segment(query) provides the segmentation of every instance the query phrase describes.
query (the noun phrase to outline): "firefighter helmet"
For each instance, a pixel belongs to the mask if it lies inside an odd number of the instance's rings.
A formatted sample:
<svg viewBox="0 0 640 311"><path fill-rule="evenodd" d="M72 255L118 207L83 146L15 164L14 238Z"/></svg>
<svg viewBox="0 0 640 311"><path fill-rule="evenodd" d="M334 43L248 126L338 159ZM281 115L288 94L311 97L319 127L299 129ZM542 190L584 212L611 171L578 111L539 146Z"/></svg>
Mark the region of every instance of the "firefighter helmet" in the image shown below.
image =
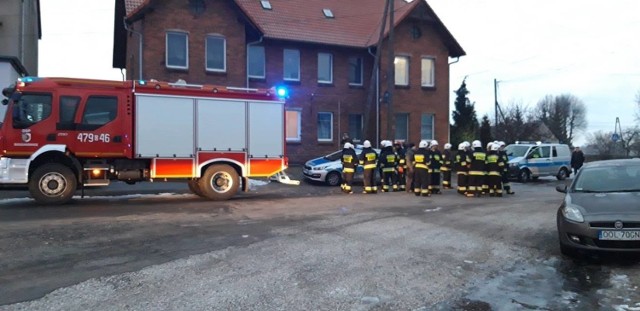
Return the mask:
<svg viewBox="0 0 640 311"><path fill-rule="evenodd" d="M500 146L505 146L506 145L504 141L499 141L498 144Z"/></svg>
<svg viewBox="0 0 640 311"><path fill-rule="evenodd" d="M353 147L353 145L351 143L347 142L344 144L344 149L352 149Z"/></svg>
<svg viewBox="0 0 640 311"><path fill-rule="evenodd" d="M444 148L446 150L451 149L452 145L449 143L445 143Z"/></svg>
<svg viewBox="0 0 640 311"><path fill-rule="evenodd" d="M471 146L471 145L468 141L464 141L463 144L465 148L467 148Z"/></svg>
<svg viewBox="0 0 640 311"><path fill-rule="evenodd" d="M428 144L426 140L422 140L421 142L420 140L419 147L420 148L425 148L429 145Z"/></svg>
<svg viewBox="0 0 640 311"><path fill-rule="evenodd" d="M496 151L499 150L500 145L495 143L492 143L490 147L491 152L492 151Z"/></svg>
<svg viewBox="0 0 640 311"><path fill-rule="evenodd" d="M438 142L436 140L432 140L430 144L430 146L438 146Z"/></svg>
<svg viewBox="0 0 640 311"><path fill-rule="evenodd" d="M369 140L365 140L363 143L363 147L366 148L370 148L371 146L371 144Z"/></svg>
<svg viewBox="0 0 640 311"><path fill-rule="evenodd" d="M481 148L481 142L478 140L474 140L471 145L474 148Z"/></svg>
<svg viewBox="0 0 640 311"><path fill-rule="evenodd" d="M458 145L458 150L460 151L464 151L466 147L465 143L463 142Z"/></svg>

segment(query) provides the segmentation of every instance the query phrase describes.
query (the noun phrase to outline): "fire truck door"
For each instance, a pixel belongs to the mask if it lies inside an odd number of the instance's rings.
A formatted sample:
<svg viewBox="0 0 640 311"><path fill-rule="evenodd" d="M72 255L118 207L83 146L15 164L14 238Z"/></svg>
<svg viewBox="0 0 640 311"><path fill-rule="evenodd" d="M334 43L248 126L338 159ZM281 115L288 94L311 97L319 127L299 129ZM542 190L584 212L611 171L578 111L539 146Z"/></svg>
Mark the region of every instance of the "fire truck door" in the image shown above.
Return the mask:
<svg viewBox="0 0 640 311"><path fill-rule="evenodd" d="M98 95L90 95L80 100L80 104L74 104L72 98L64 96L60 96L60 106L58 126L63 133L69 133L60 139L68 141L67 145L71 151L80 157L124 157L130 154L130 136L126 131L132 127L127 125L125 121L129 117L125 108L124 96L117 92L102 92ZM74 122L69 126L69 130L63 130L73 116Z"/></svg>
<svg viewBox="0 0 640 311"><path fill-rule="evenodd" d="M48 93L32 93L26 92L15 98L11 107L9 107L11 115L5 119L10 121L12 125L5 128L5 138L4 147L7 150L5 154L9 156L26 157L30 155L43 145L46 144L46 136L53 120L52 116L52 95Z"/></svg>

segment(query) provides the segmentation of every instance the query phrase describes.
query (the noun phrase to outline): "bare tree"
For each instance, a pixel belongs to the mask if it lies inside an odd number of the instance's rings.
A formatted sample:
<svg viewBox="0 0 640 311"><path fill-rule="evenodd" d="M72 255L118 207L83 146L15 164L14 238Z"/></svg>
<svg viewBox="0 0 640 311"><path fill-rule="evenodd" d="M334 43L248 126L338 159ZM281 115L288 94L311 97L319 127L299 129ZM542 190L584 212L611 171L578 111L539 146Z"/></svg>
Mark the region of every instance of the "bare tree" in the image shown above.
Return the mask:
<svg viewBox="0 0 640 311"><path fill-rule="evenodd" d="M625 152L625 154L628 158L634 151L637 152L637 148L640 144L640 127L635 127L625 128L621 134L621 140L620 142Z"/></svg>
<svg viewBox="0 0 640 311"><path fill-rule="evenodd" d="M537 119L543 122L561 143L572 144L573 139L578 132L582 131L587 128L586 115L586 105L578 98L569 94L562 94L557 96L547 95L538 102L535 114Z"/></svg>
<svg viewBox="0 0 640 311"><path fill-rule="evenodd" d="M535 118L529 108L525 106L520 102L513 101L509 104L502 108L504 119L500 124L498 130L501 139L508 143L512 143L519 140L538 140L538 138L531 135L535 132Z"/></svg>
<svg viewBox="0 0 640 311"><path fill-rule="evenodd" d="M596 150L598 154L601 159L609 159L614 158L615 153L616 149L616 143L611 140L612 132L597 131L588 135L588 140L595 143L588 144L588 146Z"/></svg>

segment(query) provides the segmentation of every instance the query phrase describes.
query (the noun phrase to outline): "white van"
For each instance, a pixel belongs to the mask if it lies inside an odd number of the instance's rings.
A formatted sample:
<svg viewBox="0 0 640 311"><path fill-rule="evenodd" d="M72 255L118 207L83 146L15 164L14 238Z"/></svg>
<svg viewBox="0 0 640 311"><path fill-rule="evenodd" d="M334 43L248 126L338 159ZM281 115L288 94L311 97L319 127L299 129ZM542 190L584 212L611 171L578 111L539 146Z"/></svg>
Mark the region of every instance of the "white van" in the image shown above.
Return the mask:
<svg viewBox="0 0 640 311"><path fill-rule="evenodd" d="M516 144L511 144L505 147L509 160L509 173L510 177L514 177L521 182L527 182L533 179L536 179L541 176L555 176L558 180L562 180L570 176L571 172L570 162L571 160L571 153L568 145L555 143L527 142L516 142Z"/></svg>

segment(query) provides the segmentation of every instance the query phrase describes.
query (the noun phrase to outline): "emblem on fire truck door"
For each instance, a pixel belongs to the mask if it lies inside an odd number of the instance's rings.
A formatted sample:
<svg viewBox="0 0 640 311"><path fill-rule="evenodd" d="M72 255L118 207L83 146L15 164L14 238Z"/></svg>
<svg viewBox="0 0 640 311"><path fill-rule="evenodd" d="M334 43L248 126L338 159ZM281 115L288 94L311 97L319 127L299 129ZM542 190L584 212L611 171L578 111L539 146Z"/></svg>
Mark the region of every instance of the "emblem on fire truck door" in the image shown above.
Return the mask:
<svg viewBox="0 0 640 311"><path fill-rule="evenodd" d="M22 129L22 133L21 137L23 142L27 143L30 142L31 138L32 138L31 134L31 130L29 129Z"/></svg>

